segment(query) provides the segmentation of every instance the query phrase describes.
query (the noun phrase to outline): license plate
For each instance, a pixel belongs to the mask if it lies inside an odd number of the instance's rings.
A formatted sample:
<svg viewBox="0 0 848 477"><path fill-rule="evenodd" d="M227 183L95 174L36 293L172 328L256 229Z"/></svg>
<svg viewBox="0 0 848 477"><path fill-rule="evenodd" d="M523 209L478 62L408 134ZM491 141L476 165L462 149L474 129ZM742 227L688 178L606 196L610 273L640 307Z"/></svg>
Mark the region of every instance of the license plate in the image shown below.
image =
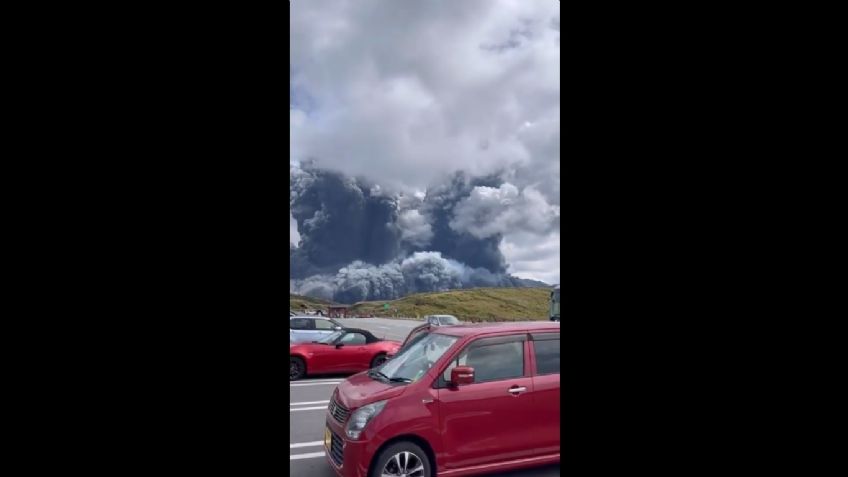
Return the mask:
<svg viewBox="0 0 848 477"><path fill-rule="evenodd" d="M331 448L331 442L332 436L331 431L327 428L325 428L324 440L324 444L325 448L329 451Z"/></svg>

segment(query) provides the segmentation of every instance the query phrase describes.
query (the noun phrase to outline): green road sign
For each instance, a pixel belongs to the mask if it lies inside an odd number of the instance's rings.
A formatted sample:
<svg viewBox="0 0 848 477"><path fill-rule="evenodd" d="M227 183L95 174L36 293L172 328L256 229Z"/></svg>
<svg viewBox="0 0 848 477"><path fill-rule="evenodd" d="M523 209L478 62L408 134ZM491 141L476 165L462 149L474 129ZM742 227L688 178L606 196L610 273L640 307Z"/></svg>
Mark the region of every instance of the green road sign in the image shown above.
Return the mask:
<svg viewBox="0 0 848 477"><path fill-rule="evenodd" d="M383 306L384 310L390 309L389 308L389 304L387 303L386 302Z"/></svg>

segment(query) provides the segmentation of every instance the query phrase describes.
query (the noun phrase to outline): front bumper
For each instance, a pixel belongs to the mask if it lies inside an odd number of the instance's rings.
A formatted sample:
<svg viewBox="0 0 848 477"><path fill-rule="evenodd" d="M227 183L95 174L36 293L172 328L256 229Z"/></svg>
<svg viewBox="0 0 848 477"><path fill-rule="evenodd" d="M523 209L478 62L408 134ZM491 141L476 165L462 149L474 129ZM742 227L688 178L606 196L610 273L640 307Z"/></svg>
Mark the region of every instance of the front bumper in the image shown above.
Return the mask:
<svg viewBox="0 0 848 477"><path fill-rule="evenodd" d="M344 425L339 423L327 413L325 423L325 433L328 429L330 433L330 444L324 446L326 459L335 472L340 477L367 477L368 470L373 452L372 447L367 440L352 441L347 438L344 429Z"/></svg>

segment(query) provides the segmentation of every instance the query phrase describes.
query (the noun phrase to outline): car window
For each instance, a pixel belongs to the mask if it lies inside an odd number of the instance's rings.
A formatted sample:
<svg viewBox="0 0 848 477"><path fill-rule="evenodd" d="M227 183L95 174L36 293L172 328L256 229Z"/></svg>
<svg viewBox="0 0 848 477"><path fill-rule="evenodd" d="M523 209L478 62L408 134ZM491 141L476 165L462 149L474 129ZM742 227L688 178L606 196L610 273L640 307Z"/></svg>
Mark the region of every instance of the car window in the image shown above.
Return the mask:
<svg viewBox="0 0 848 477"><path fill-rule="evenodd" d="M310 320L306 318L294 318L290 320L290 329L297 330L302 330L309 329L309 324Z"/></svg>
<svg viewBox="0 0 848 477"><path fill-rule="evenodd" d="M443 325L456 325L460 324L459 320L456 318L452 316L442 316L444 317L440 317L440 324Z"/></svg>
<svg viewBox="0 0 848 477"><path fill-rule="evenodd" d="M442 376L444 381L449 381L451 369L457 365L474 367L475 383L493 381L520 377L524 375L524 341L496 342L487 342L488 340L480 340L480 342L474 342L461 352L457 358L447 368Z"/></svg>
<svg viewBox="0 0 848 477"><path fill-rule="evenodd" d="M331 322L328 320L322 320L318 319L320 320L314 320L315 328L319 330L330 330L334 329L335 325Z"/></svg>
<svg viewBox="0 0 848 477"><path fill-rule="evenodd" d="M558 333L548 333L544 334L533 335L534 343L536 366L538 375L551 374L556 374L560 373L560 337Z"/></svg>
<svg viewBox="0 0 848 477"><path fill-rule="evenodd" d="M359 333L347 333L340 342L347 345L362 345L366 344L366 338L363 334Z"/></svg>

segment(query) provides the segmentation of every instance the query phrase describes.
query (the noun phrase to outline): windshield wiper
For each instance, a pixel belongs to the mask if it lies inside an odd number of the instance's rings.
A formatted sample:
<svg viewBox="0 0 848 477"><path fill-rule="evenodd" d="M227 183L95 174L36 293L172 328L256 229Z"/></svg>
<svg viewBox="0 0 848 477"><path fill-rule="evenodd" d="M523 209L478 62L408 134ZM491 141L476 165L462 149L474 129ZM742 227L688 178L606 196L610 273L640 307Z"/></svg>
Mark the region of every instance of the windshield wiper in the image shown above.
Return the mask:
<svg viewBox="0 0 848 477"><path fill-rule="evenodd" d="M392 380L386 375L381 372L372 369L368 372L369 376L377 376L381 377L387 381L388 381Z"/></svg>
<svg viewBox="0 0 848 477"><path fill-rule="evenodd" d="M391 377L393 378L388 378L390 382L402 382L407 383L412 382L412 380L408 378L398 377Z"/></svg>

